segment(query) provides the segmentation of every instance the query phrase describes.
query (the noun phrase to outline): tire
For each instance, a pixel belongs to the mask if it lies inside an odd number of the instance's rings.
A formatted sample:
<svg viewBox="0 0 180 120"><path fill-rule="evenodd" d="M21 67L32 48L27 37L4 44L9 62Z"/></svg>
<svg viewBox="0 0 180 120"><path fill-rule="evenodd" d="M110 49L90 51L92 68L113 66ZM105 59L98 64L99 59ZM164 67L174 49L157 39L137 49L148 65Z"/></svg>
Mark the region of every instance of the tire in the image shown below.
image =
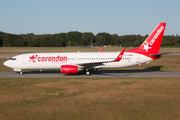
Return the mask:
<svg viewBox="0 0 180 120"><path fill-rule="evenodd" d="M86 75L89 76L90 74L90 72L88 71L86 71Z"/></svg>

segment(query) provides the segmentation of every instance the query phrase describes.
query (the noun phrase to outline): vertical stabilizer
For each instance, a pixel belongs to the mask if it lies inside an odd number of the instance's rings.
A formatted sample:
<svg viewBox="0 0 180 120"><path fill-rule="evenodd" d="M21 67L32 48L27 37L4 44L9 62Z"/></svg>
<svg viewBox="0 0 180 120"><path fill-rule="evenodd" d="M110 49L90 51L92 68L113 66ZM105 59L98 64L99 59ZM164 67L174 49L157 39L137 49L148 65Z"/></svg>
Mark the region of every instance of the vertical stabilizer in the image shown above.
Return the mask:
<svg viewBox="0 0 180 120"><path fill-rule="evenodd" d="M160 23L148 37L143 43L142 45L137 48L127 51L128 52L133 52L147 55L151 54L155 54L159 53L160 48L164 32L166 25L166 23Z"/></svg>

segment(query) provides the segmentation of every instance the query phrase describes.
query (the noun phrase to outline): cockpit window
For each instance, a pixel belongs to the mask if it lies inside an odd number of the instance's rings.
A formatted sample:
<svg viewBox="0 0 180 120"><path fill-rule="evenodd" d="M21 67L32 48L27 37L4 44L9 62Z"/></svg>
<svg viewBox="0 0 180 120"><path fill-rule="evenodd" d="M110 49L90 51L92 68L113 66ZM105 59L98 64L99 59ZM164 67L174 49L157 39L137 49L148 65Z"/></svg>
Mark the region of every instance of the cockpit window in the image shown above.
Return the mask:
<svg viewBox="0 0 180 120"><path fill-rule="evenodd" d="M16 60L16 58L12 58L9 60Z"/></svg>

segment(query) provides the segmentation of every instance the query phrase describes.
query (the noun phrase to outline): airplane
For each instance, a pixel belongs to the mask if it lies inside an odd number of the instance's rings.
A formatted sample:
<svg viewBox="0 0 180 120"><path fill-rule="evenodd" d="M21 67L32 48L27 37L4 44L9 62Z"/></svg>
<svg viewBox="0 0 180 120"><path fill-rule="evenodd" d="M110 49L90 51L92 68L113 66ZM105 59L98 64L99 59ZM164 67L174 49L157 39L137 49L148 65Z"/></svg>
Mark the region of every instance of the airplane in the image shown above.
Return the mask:
<svg viewBox="0 0 180 120"><path fill-rule="evenodd" d="M38 70L47 69L60 69L61 73L70 74L77 74L79 70L83 70L86 75L90 75L90 74L89 70L94 69L94 70L98 70L104 68L119 68L132 66L137 65L139 65L143 63L148 63L152 61L153 60L159 59L164 53L159 52L162 40L166 25L166 23L159 23L158 25L142 44L138 47L130 50L125 51L125 49L124 49L120 52L102 52L102 49L98 52L66 52L44 53L30 53L18 55L13 57L9 60L5 61L3 64L8 67L13 68L15 72L16 71L20 72L20 74L23 74L22 70L33 69L40 69Z"/></svg>

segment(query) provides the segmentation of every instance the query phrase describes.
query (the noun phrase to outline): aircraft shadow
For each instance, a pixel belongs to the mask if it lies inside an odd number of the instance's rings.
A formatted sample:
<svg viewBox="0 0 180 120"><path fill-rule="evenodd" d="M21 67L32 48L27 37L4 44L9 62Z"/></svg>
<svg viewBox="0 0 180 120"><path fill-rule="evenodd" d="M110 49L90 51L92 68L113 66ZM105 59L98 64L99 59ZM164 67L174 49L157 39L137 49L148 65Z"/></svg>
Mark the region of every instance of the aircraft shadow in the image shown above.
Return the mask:
<svg viewBox="0 0 180 120"><path fill-rule="evenodd" d="M136 73L143 72L156 71L162 71L160 70L162 66L155 66L151 67L148 67L144 69L138 70L140 69L130 70L108 70L94 71L90 72L95 74L98 73L96 74L103 73Z"/></svg>
<svg viewBox="0 0 180 120"><path fill-rule="evenodd" d="M112 76L116 77L116 75L112 75L110 74L117 73L123 73L125 74L120 76L125 76L123 77L128 76L129 76L133 73L143 73L153 71L162 71L160 70L162 66L154 66L152 67L148 67L144 69L138 70L140 69L132 70L107 70L93 71L94 70L90 71L92 73L90 74L99 75ZM85 74L81 71L76 75L83 75ZM75 74L65 74L65 76L68 76L73 75ZM117 76L119 76L118 74Z"/></svg>
<svg viewBox="0 0 180 120"><path fill-rule="evenodd" d="M91 74L95 74L95 75L97 74L102 75L100 74L104 75L112 73L112 74L115 73L127 73L127 76L131 74L132 73L138 73L142 72L141 73L145 72L156 71L162 71L160 70L162 66L151 66L153 67L148 67L144 69L138 70L140 69L130 70L103 70L97 71L91 70L91 72L90 70ZM39 71L24 71L23 74L57 74L61 73L61 72L57 70L54 70L50 71L41 71L43 72ZM76 74L64 74L64 76L68 76L77 75L75 76L81 75L85 75L83 71L80 71Z"/></svg>

